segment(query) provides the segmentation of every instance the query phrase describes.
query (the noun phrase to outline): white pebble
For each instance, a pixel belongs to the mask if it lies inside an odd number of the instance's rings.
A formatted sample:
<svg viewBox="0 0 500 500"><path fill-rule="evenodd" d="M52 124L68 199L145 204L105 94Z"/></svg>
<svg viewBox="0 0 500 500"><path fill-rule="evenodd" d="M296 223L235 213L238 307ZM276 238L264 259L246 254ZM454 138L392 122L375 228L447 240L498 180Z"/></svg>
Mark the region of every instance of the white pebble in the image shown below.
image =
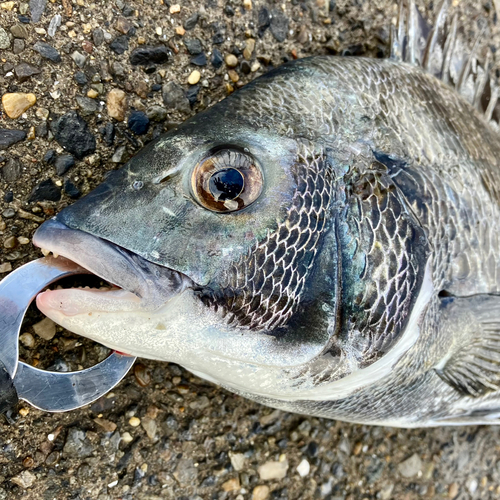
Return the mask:
<svg viewBox="0 0 500 500"><path fill-rule="evenodd" d="M303 459L297 467L296 469L300 476L303 477L307 476L309 474L310 470L310 466L309 462L305 459Z"/></svg>

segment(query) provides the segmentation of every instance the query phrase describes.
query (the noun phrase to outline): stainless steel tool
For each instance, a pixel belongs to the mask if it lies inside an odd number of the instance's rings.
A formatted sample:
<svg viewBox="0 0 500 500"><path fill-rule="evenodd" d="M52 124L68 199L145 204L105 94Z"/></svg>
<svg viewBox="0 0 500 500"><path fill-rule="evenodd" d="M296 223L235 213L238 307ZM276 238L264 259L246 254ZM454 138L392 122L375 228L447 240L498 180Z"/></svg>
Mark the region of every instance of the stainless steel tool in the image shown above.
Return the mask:
<svg viewBox="0 0 500 500"><path fill-rule="evenodd" d="M57 258L47 257L30 262L11 273L0 282L0 410L8 408L21 399L40 409L52 412L60 412L72 410L93 402L116 386L129 370L136 358L113 352L103 361L89 368L74 372L52 372L38 369L18 360L19 352L18 342L22 322L29 305L39 292L52 283L64 277L79 274L84 274L88 271L61 257Z"/></svg>

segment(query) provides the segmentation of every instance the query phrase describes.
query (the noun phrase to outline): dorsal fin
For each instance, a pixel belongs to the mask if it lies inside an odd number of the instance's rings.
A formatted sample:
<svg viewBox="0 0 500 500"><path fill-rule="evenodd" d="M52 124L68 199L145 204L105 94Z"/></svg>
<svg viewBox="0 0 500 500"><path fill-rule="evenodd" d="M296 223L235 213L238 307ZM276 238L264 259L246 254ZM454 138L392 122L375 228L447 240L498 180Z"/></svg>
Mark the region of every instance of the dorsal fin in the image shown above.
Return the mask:
<svg viewBox="0 0 500 500"><path fill-rule="evenodd" d="M472 47L467 47L463 30L459 29L456 15L450 16L450 0L443 0L438 9L434 26L430 27L418 10L414 0L400 0L398 18L396 27L391 27L391 41L390 58L420 66L428 72L454 88L472 105L479 111L495 130L500 131L500 107L498 83L490 72L491 62L491 52L489 48L485 58L480 61L479 54L483 46L485 30L481 30Z"/></svg>

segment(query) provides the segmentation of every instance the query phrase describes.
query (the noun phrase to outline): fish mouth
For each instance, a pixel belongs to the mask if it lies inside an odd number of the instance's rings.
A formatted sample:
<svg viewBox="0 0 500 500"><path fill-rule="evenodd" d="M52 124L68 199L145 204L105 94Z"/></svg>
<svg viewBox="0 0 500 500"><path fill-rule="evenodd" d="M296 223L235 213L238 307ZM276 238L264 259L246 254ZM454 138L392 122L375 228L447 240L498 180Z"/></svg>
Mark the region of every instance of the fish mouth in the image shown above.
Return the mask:
<svg viewBox="0 0 500 500"><path fill-rule="evenodd" d="M45 256L51 252L56 256L65 257L110 284L110 287L102 287L98 289L79 289L73 288L44 291L37 296L37 306L45 315L50 316L50 312L55 310L68 316L96 311L113 312L136 310L147 311L155 311L187 288L193 287L194 283L185 275L172 269L155 264L128 250L89 233L68 227L54 218L44 223L36 232L33 238L33 244L41 249Z"/></svg>

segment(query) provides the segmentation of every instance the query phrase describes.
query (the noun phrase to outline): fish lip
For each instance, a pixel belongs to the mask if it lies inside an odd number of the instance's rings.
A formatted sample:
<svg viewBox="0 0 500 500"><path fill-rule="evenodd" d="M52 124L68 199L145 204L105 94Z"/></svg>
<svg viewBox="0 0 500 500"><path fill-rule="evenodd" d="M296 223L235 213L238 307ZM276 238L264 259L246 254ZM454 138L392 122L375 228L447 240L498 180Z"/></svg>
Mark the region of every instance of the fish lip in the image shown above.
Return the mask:
<svg viewBox="0 0 500 500"><path fill-rule="evenodd" d="M195 283L181 272L149 261L139 255L109 241L80 230L71 228L54 218L47 221L38 228L33 237L33 245L45 249L69 259L104 280L132 293L141 299L143 307L151 310L159 308L176 295L183 292L187 288L197 287Z"/></svg>

